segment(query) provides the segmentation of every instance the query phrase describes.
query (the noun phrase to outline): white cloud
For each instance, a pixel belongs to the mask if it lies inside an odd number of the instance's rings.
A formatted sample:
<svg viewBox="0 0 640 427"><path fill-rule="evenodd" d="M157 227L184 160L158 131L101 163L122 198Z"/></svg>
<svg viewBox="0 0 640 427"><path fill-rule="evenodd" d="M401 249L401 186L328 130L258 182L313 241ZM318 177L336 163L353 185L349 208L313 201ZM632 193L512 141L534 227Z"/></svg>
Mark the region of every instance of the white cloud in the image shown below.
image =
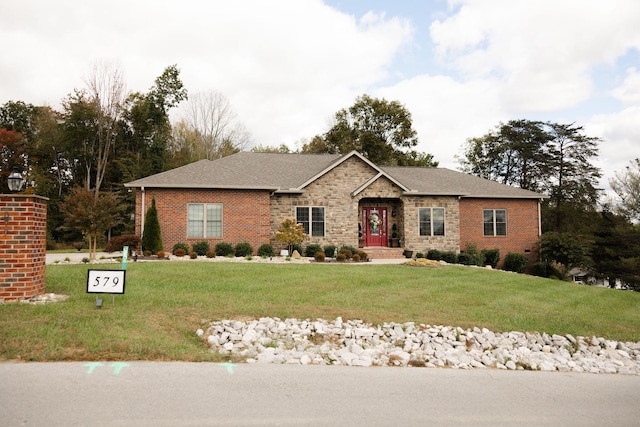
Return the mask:
<svg viewBox="0 0 640 427"><path fill-rule="evenodd" d="M599 1L567 0L560 2L554 0L522 1L488 0L483 2L460 0L451 4L461 7L454 15L442 21L435 21L431 26L431 35L442 60L451 62L463 76L479 78L489 76L502 79L505 83L502 94L506 107L516 112L547 112L575 106L593 94L592 71L594 65L611 62L632 48L640 49L640 37L636 28L640 13L640 2L631 0L607 2Z"/></svg>
<svg viewBox="0 0 640 427"><path fill-rule="evenodd" d="M632 67L627 70L627 75L622 85L616 88L612 92L613 96L625 104L640 104L640 72L634 67Z"/></svg>

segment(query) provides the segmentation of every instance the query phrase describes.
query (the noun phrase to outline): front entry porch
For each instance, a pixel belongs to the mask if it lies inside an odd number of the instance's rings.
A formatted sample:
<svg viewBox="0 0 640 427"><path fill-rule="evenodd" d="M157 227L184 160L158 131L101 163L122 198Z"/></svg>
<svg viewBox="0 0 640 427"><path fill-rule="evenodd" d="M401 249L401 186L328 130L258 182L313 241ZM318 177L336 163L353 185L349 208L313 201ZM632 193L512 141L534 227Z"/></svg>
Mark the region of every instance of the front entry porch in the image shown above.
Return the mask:
<svg viewBox="0 0 640 427"><path fill-rule="evenodd" d="M404 248L396 248L376 246L371 246L367 247L359 248L367 254L368 258L375 260L376 259L402 259L406 258L404 252Z"/></svg>
<svg viewBox="0 0 640 427"><path fill-rule="evenodd" d="M372 249L373 248L392 248L397 250L388 252L391 254L399 253L402 254L401 243L401 234L403 226L403 206L401 200L397 199L370 199L362 199L359 204L359 247ZM379 258L389 258L389 256L380 256ZM385 254L381 249L380 253Z"/></svg>

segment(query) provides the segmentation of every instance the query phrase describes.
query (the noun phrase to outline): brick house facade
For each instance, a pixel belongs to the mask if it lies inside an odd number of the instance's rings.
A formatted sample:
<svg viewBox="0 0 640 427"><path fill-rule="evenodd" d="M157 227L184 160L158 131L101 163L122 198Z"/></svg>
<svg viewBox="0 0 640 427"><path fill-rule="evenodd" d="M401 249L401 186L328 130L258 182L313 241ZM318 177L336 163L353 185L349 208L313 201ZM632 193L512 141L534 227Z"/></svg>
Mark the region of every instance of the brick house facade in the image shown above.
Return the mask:
<svg viewBox="0 0 640 427"><path fill-rule="evenodd" d="M303 244L363 247L371 250L396 246L395 256L406 250L425 253L430 249L460 252L470 242L480 248L499 248L503 258L509 252L531 254L540 236L539 202L545 196L442 168L380 167L355 152L344 155L310 155L243 152L214 161L201 161L126 184L136 190L136 234L142 235L146 210L155 199L165 251L170 251L175 243L193 244L205 240L213 247L219 242L237 243L249 242L255 250L263 243L271 243L277 251L285 247L273 238L283 219L292 217L304 224L308 237ZM494 222L486 222L490 215L495 215Z"/></svg>

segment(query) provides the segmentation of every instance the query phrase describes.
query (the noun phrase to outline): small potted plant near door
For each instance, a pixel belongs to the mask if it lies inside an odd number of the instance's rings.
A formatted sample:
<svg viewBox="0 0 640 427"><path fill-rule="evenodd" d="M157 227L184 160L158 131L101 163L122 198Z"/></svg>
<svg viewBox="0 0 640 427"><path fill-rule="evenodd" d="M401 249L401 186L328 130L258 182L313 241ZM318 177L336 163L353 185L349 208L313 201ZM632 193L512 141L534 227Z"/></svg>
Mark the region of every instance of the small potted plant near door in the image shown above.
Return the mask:
<svg viewBox="0 0 640 427"><path fill-rule="evenodd" d="M390 239L390 247L400 247L400 243L399 242L400 240L398 232L398 228L396 223L395 222L392 226L392 230Z"/></svg>

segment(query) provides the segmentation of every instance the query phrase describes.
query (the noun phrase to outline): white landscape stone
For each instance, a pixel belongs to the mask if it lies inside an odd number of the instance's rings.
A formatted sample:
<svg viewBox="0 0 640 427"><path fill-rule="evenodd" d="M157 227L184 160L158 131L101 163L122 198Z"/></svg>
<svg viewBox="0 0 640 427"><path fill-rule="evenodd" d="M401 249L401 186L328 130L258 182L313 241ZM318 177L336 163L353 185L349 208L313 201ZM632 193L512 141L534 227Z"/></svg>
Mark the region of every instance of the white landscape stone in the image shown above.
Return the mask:
<svg viewBox="0 0 640 427"><path fill-rule="evenodd" d="M378 325L366 324L359 320L344 320L339 317L333 322L321 319L309 320L266 318L245 322L226 320L211 323L206 331L197 330L196 334L207 343L211 351L245 360L249 363L326 364L367 367L376 366L407 366L450 367L459 369L486 368L596 373L615 373L640 376L640 343L620 342L595 337L565 336L513 331L504 333L495 333L485 328L464 329L448 326L417 325L413 322Z"/></svg>

